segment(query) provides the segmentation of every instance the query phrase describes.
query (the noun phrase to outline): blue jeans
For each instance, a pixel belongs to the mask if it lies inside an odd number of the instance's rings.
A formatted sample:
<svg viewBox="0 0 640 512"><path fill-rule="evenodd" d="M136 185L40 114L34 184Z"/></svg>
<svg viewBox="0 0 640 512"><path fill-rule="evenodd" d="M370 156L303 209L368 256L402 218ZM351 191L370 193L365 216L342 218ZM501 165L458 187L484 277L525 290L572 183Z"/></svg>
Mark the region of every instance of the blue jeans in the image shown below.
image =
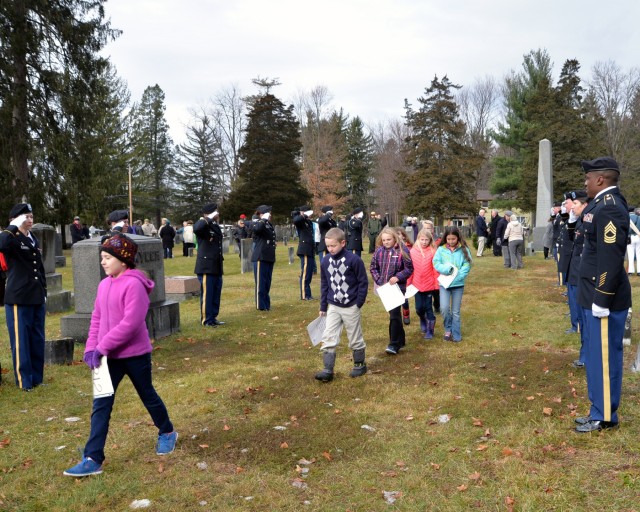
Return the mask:
<svg viewBox="0 0 640 512"><path fill-rule="evenodd" d="M126 374L129 377L137 393L150 415L160 434L173 432L173 427L164 403L155 390L152 383L152 376L151 353L129 358L119 359L107 359L108 366L114 389L113 396L94 399L91 417L91 430L89 438L84 450L84 457L91 457L97 464L102 464L105 458L104 451L109 426L110 418L118 386Z"/></svg>
<svg viewBox="0 0 640 512"><path fill-rule="evenodd" d="M433 296L435 293L435 291L429 291L427 292L418 292L415 296L415 304L416 312L419 317L424 317L428 320L432 321L436 319L435 315L433 311Z"/></svg>
<svg viewBox="0 0 640 512"><path fill-rule="evenodd" d="M443 318L444 328L445 332L451 332L453 336L453 341L461 341L462 337L461 332L461 318L460 313L464 286L445 289L441 285L440 290L440 307Z"/></svg>

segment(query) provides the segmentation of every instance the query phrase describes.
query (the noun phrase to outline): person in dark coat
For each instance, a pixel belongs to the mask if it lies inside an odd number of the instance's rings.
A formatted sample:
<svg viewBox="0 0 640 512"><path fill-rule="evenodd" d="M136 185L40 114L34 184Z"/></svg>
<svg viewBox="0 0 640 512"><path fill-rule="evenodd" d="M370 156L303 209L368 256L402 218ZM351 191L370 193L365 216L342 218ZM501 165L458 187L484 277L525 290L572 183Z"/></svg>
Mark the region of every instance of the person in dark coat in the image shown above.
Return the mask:
<svg viewBox="0 0 640 512"><path fill-rule="evenodd" d="M80 217L76 216L73 222L70 226L70 229L72 245L87 238L85 235L85 232L83 226L80 221Z"/></svg>
<svg viewBox="0 0 640 512"><path fill-rule="evenodd" d="M232 235L237 246L239 255L241 258L241 240L248 238L248 234L244 219L239 219L236 225L232 229Z"/></svg>
<svg viewBox="0 0 640 512"><path fill-rule="evenodd" d="M256 310L267 311L271 310L270 295L270 290L274 265L276 260L276 235L274 226L270 223L272 207L267 205L259 205L256 210L256 214L259 218L253 224L253 236L254 246L252 254L252 259L254 270Z"/></svg>
<svg viewBox="0 0 640 512"><path fill-rule="evenodd" d="M504 235L509 222L510 216L513 213L509 210L507 210L502 218L501 217L497 223L496 234L496 243L502 248L504 245L504 249L501 251L504 258L504 265L506 268L510 268L510 258L508 246L508 240L505 240Z"/></svg>
<svg viewBox="0 0 640 512"><path fill-rule="evenodd" d="M33 224L33 213L30 203L18 203L9 212L9 225L0 235L0 251L4 256L8 267L5 294L4 298L6 319L11 349L16 386L25 391L30 391L35 387L43 383L45 340L45 324L47 285L41 250L38 240L31 231Z"/></svg>
<svg viewBox="0 0 640 512"><path fill-rule="evenodd" d="M216 203L209 203L202 208L203 216L194 226L193 231L197 238L198 246L197 257L194 271L200 282L201 325L209 327L216 327L225 323L218 320L223 279L223 259L222 246L223 236L222 231L217 222L219 216Z"/></svg>
<svg viewBox="0 0 640 512"><path fill-rule="evenodd" d="M353 210L352 215L348 222L348 238L347 249L360 257L363 250L363 243L362 236L363 226L362 219L364 215L363 208L358 207Z"/></svg>
<svg viewBox="0 0 640 512"><path fill-rule="evenodd" d="M300 280L300 296L301 300L313 300L310 286L315 266L315 240L312 222L309 218L314 214L310 205L305 205L300 207L292 212L292 221L298 232L299 240L297 254L300 258L301 265Z"/></svg>
<svg viewBox="0 0 640 512"><path fill-rule="evenodd" d="M581 162L585 175L585 187L590 201L582 213L584 236L584 245L581 259L578 289L578 302L583 309L587 341L586 368L588 395L591 405L588 416L576 418L576 432L592 432L617 426L623 374L623 339L626 319L632 303L631 288L624 264L630 222L627 203L618 186L620 171L616 161L608 156Z"/></svg>
<svg viewBox="0 0 640 512"><path fill-rule="evenodd" d="M489 228L489 238L488 243L492 250L494 256L502 256L502 245L496 243L496 235L498 222L500 221L500 217L498 211L494 209L491 213L491 218Z"/></svg>
<svg viewBox="0 0 640 512"><path fill-rule="evenodd" d="M326 233L333 228L338 227L337 222L333 218L333 206L327 205L322 207L323 215L318 218L318 225L320 232L320 241L318 247L318 253L321 260L327 253L325 238Z"/></svg>
<svg viewBox="0 0 640 512"><path fill-rule="evenodd" d="M173 227L168 219L164 218L162 220L162 224L158 231L158 234L162 241L164 255L164 259L173 258L172 252L174 245L174 240L176 235L176 231Z"/></svg>

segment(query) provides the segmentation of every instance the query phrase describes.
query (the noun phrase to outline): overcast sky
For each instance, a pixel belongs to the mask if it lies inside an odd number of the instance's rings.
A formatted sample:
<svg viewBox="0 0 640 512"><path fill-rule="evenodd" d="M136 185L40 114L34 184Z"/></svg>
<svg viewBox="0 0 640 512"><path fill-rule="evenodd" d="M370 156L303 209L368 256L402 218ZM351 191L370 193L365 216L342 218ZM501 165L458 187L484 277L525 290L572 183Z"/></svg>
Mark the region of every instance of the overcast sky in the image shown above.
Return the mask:
<svg viewBox="0 0 640 512"><path fill-rule="evenodd" d="M486 74L500 79L512 69L520 70L524 54L542 47L550 53L556 78L566 58L577 58L582 65L581 76L587 78L594 63L612 59L626 70L640 66L640 2L633 0L606 2L567 0L326 0L314 2L303 0L107 0L105 8L113 26L124 33L104 50L130 88L133 101L139 101L146 86L158 84L166 95L167 117L174 142L182 142L190 108L199 107L219 91L235 83L244 95L257 92L250 79L257 77L278 78L282 84L272 92L286 103L291 103L299 91L307 91L318 85L327 86L333 97L332 105L371 124L402 116L405 97L413 104L435 76L447 75L454 84L469 85Z"/></svg>

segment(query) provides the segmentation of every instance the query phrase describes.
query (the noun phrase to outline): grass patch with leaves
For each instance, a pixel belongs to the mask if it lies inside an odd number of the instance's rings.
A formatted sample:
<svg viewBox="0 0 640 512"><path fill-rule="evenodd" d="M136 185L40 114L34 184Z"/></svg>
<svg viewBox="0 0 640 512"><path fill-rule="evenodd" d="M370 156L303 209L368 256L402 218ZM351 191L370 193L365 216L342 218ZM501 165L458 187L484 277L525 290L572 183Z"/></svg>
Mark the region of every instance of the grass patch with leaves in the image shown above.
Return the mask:
<svg viewBox="0 0 640 512"><path fill-rule="evenodd" d="M228 324L213 330L199 326L198 299L181 303L181 333L155 342L153 358L155 384L180 435L176 451L167 457L155 456L156 431L128 379L119 388L110 428L103 475L76 480L61 473L77 461L88 435L91 404L89 371L81 361L83 347L77 345L74 365L45 368L45 386L25 394L14 387L7 333L0 329L0 361L5 371L0 389L0 511L125 511L134 499L151 499L151 510L315 510L320 511L421 510L637 510L640 493L640 428L636 419L639 400L639 378L627 370L623 385L621 428L599 434L574 434L573 417L589 412L584 371L570 367L578 352L579 337L563 334L569 325L561 289L556 285L554 264L538 255L526 258L522 271L504 270L501 258L487 257L474 261L462 305L463 343L443 343L441 317L437 322L435 340L423 341L415 314L407 331L407 347L395 358L383 353L388 341L388 316L372 293L362 311L369 374L350 380L351 356L344 338L338 350L335 381L323 385L312 378L321 367L321 357L307 339L306 325L317 316L319 303L299 301L298 264L288 265L285 247L279 247L272 289L272 312L255 311L252 274L241 274L237 255L227 256L220 318ZM165 275L192 275L194 259L178 257L165 261ZM60 315L47 315L47 336L58 336ZM71 266L62 269L64 288L72 287ZM387 505L382 491L399 491L397 502ZM635 359L635 345L625 354L625 368ZM313 277L314 296L319 295L319 278Z"/></svg>

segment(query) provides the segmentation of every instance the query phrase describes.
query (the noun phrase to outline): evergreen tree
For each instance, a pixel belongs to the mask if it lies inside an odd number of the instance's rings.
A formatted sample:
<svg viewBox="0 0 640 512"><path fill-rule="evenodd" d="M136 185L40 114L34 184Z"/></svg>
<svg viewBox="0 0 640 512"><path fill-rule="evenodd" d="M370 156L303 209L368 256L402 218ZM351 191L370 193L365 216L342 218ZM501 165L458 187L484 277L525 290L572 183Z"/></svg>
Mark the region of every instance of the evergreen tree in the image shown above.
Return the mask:
<svg viewBox="0 0 640 512"><path fill-rule="evenodd" d="M160 225L161 218L170 214L169 210L173 203L173 195L175 172L174 152L173 143L169 133L169 127L164 116L166 108L164 102L165 96L158 84L145 88L140 104L133 108L133 119L131 143L132 151L133 190L136 204L135 209L155 219L156 225Z"/></svg>
<svg viewBox="0 0 640 512"><path fill-rule="evenodd" d="M420 105L419 110L413 110L409 103L405 100L406 123L411 132L406 141L407 162L413 170L402 176L407 193L406 208L413 213L443 218L472 213L476 210L475 185L475 172L483 158L470 146L465 142L466 127L459 117L457 105L451 91L460 87L454 84L445 75L440 81L436 75L426 90L424 97L417 98Z"/></svg>
<svg viewBox="0 0 640 512"><path fill-rule="evenodd" d="M57 137L67 121L67 115L64 109L65 96L70 93L79 101L91 102L93 77L103 74L107 61L98 54L109 38L116 38L119 32L111 29L109 23L104 20L104 0L54 0L46 2L20 1L0 1L0 121L0 180L6 192L0 200L0 210L5 211L8 205L26 196L36 195L38 203L34 202L36 208L50 207L51 198L43 196L50 190L47 180L60 181L64 169L53 168L54 153L62 154L63 147L54 148L55 144L68 144L69 138ZM37 165L44 166L35 172ZM90 118L83 121L91 124Z"/></svg>
<svg viewBox="0 0 640 512"><path fill-rule="evenodd" d="M292 210L310 199L310 195L301 182L301 171L298 163L301 149L299 128L291 106L287 107L268 91L252 99L248 114L248 120L245 139L240 151L241 162L236 183L221 211L227 218L236 217L241 213L254 208L261 204L267 204L273 207L273 215L281 220L288 219Z"/></svg>
<svg viewBox="0 0 640 512"><path fill-rule="evenodd" d="M187 141L178 147L179 161L180 161L176 178L177 189L174 195L176 199L175 209L176 215L183 220L190 219L196 219L200 216L201 206L212 201L221 202L226 189L222 154L215 135L215 124L208 114L202 113L194 119L187 129Z"/></svg>
<svg viewBox="0 0 640 512"><path fill-rule="evenodd" d="M372 135L364 133L364 126L359 117L355 117L348 125L345 134L347 154L343 177L346 188L347 205L350 210L356 207L361 207L369 211L373 202L372 191L375 185L373 173L374 167L374 147Z"/></svg>

